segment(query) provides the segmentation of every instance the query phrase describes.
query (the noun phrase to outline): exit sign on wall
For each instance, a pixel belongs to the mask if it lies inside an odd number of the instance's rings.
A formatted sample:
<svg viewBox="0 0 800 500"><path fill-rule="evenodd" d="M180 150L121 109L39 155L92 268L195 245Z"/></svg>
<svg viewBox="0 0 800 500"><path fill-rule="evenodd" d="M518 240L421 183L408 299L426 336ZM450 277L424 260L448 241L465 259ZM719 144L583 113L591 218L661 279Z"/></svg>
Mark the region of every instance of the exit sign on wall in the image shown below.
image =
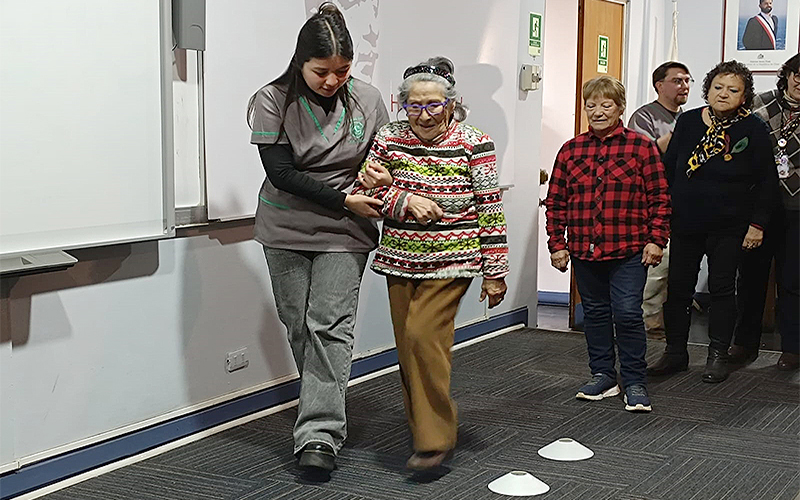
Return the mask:
<svg viewBox="0 0 800 500"><path fill-rule="evenodd" d="M608 73L608 65L609 43L609 38L603 35L599 35L598 40L598 54L597 73Z"/></svg>

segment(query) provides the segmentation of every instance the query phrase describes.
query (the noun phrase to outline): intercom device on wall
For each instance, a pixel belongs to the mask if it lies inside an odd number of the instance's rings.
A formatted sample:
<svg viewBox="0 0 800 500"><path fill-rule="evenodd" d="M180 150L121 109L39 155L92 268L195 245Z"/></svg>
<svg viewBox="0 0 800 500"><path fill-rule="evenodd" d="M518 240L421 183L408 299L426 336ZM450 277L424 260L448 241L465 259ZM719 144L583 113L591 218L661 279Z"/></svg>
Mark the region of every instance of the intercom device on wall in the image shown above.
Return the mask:
<svg viewBox="0 0 800 500"><path fill-rule="evenodd" d="M520 77L520 90L527 91L539 89L539 85L542 79L541 70L542 69L540 65L534 65L524 64L521 66Z"/></svg>

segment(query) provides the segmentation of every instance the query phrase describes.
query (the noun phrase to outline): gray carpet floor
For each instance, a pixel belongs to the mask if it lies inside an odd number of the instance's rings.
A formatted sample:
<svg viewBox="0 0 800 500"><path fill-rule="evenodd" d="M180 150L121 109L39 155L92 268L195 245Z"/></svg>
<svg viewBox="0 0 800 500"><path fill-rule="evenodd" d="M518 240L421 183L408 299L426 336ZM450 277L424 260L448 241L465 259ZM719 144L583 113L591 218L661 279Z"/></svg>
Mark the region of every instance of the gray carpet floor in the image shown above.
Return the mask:
<svg viewBox="0 0 800 500"><path fill-rule="evenodd" d="M512 470L526 470L551 486L550 492L534 498L568 500L791 500L800 498L800 375L776 370L777 353L763 353L754 364L735 372L722 384L705 384L699 380L706 354L702 347L691 347L691 371L649 383L654 411L648 415L624 412L622 397L593 402L575 400L574 394L589 376L585 344L582 335L526 329L513 332L455 351L452 386L460 418L458 446L448 465L428 475L413 475L403 469L411 451L397 371L351 387L348 393L349 438L328 481L318 481L297 471L290 446L295 409L283 411L43 497L49 500L103 499L350 500L482 500L509 498L491 492L486 484ZM561 437L572 437L592 449L596 456L581 462L552 462L538 456L537 449ZM653 362L663 350L663 343L651 342L647 358Z"/></svg>

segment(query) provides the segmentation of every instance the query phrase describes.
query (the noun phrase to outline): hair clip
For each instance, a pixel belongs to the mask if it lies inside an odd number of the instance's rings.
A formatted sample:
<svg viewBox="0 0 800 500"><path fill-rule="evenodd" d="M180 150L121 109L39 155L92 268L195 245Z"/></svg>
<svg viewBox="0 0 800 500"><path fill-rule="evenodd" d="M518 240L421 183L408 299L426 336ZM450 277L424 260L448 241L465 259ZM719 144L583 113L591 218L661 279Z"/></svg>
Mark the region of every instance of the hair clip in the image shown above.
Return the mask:
<svg viewBox="0 0 800 500"><path fill-rule="evenodd" d="M448 81L451 85L455 85L455 80L453 76L448 72L440 68L434 66L422 65L417 65L419 66L410 67L406 69L403 75L403 79L405 79L412 75L421 73L425 73L434 74L443 78Z"/></svg>

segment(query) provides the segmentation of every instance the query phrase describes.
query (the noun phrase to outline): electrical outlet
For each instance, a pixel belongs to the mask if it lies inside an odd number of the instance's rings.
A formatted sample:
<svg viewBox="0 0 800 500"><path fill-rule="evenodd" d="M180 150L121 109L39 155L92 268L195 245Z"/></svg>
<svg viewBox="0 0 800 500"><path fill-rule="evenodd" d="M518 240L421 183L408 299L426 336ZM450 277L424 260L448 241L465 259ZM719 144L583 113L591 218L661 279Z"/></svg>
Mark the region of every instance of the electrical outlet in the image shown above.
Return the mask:
<svg viewBox="0 0 800 500"><path fill-rule="evenodd" d="M226 359L226 368L228 372L231 372L245 368L249 365L249 360L247 356L247 347L228 353Z"/></svg>

